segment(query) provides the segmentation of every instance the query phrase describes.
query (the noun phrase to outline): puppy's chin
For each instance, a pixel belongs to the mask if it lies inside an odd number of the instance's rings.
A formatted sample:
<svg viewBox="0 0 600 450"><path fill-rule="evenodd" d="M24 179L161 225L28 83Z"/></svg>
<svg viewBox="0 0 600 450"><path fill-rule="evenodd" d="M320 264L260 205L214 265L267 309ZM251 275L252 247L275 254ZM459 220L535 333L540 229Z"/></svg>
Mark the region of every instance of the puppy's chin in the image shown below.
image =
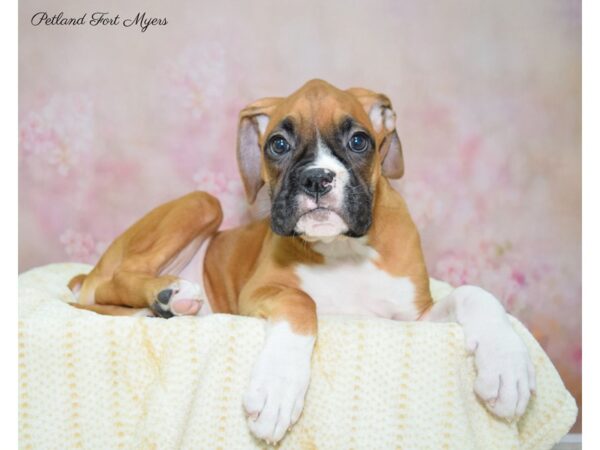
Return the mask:
<svg viewBox="0 0 600 450"><path fill-rule="evenodd" d="M302 215L295 226L295 232L304 239L311 242L316 241L320 241L329 242L342 235L348 231L348 227L344 220L336 213L330 210L319 208Z"/></svg>

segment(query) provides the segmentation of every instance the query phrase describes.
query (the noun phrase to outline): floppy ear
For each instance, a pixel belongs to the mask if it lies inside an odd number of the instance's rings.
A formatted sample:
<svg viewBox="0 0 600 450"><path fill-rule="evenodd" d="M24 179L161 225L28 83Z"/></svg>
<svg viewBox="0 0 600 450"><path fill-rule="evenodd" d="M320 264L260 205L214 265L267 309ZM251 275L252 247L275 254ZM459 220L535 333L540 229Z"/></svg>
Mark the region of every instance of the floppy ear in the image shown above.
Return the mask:
<svg viewBox="0 0 600 450"><path fill-rule="evenodd" d="M237 159L247 199L250 204L254 203L258 192L263 185L264 181L261 176L261 156L260 139L267 127L269 121L270 115L278 103L281 98L270 97L253 102L242 110L239 117L237 148Z"/></svg>
<svg viewBox="0 0 600 450"><path fill-rule="evenodd" d="M402 177L404 170L404 165L401 144L395 127L396 116L388 97L363 88L350 88L346 92L354 95L361 104L368 115L375 131L379 136L383 136L382 143L380 147L380 154L382 162L382 174L386 177L396 179Z"/></svg>

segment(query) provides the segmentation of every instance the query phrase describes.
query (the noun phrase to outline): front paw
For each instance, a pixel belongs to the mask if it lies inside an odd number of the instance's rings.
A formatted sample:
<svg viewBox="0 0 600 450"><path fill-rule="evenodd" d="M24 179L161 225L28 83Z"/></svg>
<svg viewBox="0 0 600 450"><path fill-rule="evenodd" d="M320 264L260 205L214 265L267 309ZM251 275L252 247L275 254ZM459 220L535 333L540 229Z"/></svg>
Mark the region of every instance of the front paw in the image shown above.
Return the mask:
<svg viewBox="0 0 600 450"><path fill-rule="evenodd" d="M314 342L314 337L294 334L286 323L282 322L273 326L267 335L265 345L253 369L250 384L243 400L243 406L246 413L248 426L251 432L258 438L274 444L281 440L289 428L296 423L302 412L304 405L304 400L310 380L310 359Z"/></svg>
<svg viewBox="0 0 600 450"><path fill-rule="evenodd" d="M499 417L511 420L524 414L531 395L535 390L535 375L533 365L527 349L522 341L512 328L509 323L501 323L483 329L476 335L472 335L467 338L467 348L475 352L475 363L477 371L477 375L474 386L474 390L490 411Z"/></svg>
<svg viewBox="0 0 600 450"><path fill-rule="evenodd" d="M463 328L467 349L475 353L475 362L477 373L474 389L489 410L497 416L511 420L524 414L531 395L535 390L535 378L534 369L528 351L523 342L513 329L503 308L493 295L480 288L473 286L461 286L453 291L451 295L456 304L456 318Z"/></svg>

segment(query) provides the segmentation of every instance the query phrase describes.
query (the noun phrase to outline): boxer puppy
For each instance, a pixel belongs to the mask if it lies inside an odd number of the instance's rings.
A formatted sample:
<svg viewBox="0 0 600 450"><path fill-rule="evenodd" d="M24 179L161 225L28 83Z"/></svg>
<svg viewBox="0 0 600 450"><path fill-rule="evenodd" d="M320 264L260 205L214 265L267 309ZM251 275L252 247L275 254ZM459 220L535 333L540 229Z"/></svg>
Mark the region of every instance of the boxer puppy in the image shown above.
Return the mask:
<svg viewBox="0 0 600 450"><path fill-rule="evenodd" d="M450 296L434 304L430 296L428 277L418 233L401 196L389 185L388 178L400 178L404 171L402 151L395 125L395 115L388 97L363 88L340 90L323 81L313 79L287 98L264 98L246 107L240 114L237 157L248 200L252 204L263 187L269 194L271 209L270 217L233 230L217 231L223 214L216 198L198 191L156 208L116 239L88 276L78 275L69 284L78 297L78 306L106 314L138 314L148 308L157 316L200 315L212 312L237 314L265 318L266 332L265 344L254 366L243 404L252 434L271 443L278 442L301 415L310 377L311 356L317 334L317 314L343 314L381 317L396 320L421 320L456 321L463 326L467 348L474 353L477 372L475 391L488 408L499 417L512 418L523 414L535 384L533 367L524 344L514 332L500 303L490 294L474 286L457 287Z"/></svg>

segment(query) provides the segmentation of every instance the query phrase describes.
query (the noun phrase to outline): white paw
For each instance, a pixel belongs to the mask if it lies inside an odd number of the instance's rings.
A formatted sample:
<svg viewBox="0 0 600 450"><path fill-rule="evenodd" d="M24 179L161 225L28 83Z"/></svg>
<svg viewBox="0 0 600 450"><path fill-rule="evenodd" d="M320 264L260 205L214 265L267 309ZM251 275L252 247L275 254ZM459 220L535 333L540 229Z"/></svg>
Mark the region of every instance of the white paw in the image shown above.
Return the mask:
<svg viewBox="0 0 600 450"><path fill-rule="evenodd" d="M468 345L475 350L475 362L477 370L477 376L474 387L476 393L486 405L489 410L499 417L510 419L522 416L526 409L531 394L535 389L535 377L533 365L526 348L520 338L509 325L508 327L492 327L484 334L477 337L472 336Z"/></svg>
<svg viewBox="0 0 600 450"><path fill-rule="evenodd" d="M199 285L182 279L180 279L158 293L152 308L154 312L162 317L166 317L186 315L196 315L200 310L204 301L203 291Z"/></svg>
<svg viewBox="0 0 600 450"><path fill-rule="evenodd" d="M476 393L492 413L501 418L514 419L524 414L531 395L535 390L535 375L534 368L527 349L523 342L513 329L504 311L495 298L482 289L465 286L468 299L463 304L460 320L464 330L467 349L474 352L477 375L474 387Z"/></svg>
<svg viewBox="0 0 600 450"><path fill-rule="evenodd" d="M247 416L248 427L257 438L263 439L269 443L276 443L282 439L288 429L297 422L303 410L304 400L310 380L310 360L315 339L314 337L294 334L287 322L279 322L271 326L267 333L265 344L253 369L249 386L243 400L243 406Z"/></svg>

